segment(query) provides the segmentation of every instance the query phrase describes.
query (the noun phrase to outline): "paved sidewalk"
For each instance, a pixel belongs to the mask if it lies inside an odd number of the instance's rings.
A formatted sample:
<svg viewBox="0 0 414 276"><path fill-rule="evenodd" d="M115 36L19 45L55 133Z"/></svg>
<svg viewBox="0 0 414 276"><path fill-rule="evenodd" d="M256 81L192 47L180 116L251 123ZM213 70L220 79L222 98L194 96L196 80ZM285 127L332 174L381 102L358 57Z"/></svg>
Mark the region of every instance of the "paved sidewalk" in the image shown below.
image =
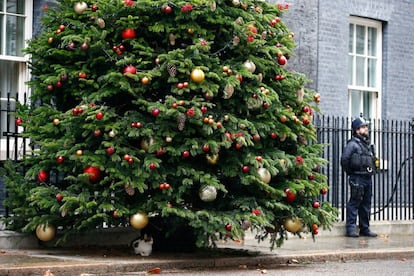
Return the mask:
<svg viewBox="0 0 414 276"><path fill-rule="evenodd" d="M60 250L56 249L30 250L17 250L9 249L0 251L0 275L44 275L45 271L50 270L55 276L80 275L152 275L148 272L158 272L158 268L162 271L174 269L203 269L208 270L220 268L238 269L242 267L246 268L261 267L271 268L280 265L315 262L327 262L368 259L414 259L414 231L407 233L380 233L377 238L347 238L341 235L319 235L315 243L310 237L300 238L291 236L281 248L270 251L267 242L258 243L252 236L247 236L243 245L231 242L224 242L219 245L219 249L214 251L201 250L192 254L155 253L147 258L133 254L132 248L124 249L72 249Z"/></svg>

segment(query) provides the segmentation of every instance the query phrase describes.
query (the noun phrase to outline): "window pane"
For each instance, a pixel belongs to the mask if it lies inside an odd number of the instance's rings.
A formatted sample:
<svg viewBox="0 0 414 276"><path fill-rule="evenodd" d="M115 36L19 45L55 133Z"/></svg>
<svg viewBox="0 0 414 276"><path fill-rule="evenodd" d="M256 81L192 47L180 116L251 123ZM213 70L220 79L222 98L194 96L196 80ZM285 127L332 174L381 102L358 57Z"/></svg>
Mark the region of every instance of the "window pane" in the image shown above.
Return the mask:
<svg viewBox="0 0 414 276"><path fill-rule="evenodd" d="M3 37L1 29L2 31L3 29L3 22L4 16L2 15L0 15L0 54L4 54L3 51L4 51L3 48Z"/></svg>
<svg viewBox="0 0 414 276"><path fill-rule="evenodd" d="M11 98L15 98L19 83L19 63L10 61L0 61L0 93L1 91L0 100L1 107L0 114L1 112L0 119L0 127L1 125L0 134L0 138L5 129L7 120L11 123L10 127L14 128L14 120L13 114L8 113L4 110L7 110L7 94L10 93ZM14 108L14 106L10 106L10 108Z"/></svg>
<svg viewBox="0 0 414 276"><path fill-rule="evenodd" d="M353 53L354 36L354 24L350 24L349 29L349 53Z"/></svg>
<svg viewBox="0 0 414 276"><path fill-rule="evenodd" d="M368 27L368 55L373 56L377 56L377 48L376 50L377 42L377 29L370 27Z"/></svg>
<svg viewBox="0 0 414 276"><path fill-rule="evenodd" d="M348 61L348 83L349 85L353 85L354 81L353 77L353 73L354 63L353 65L354 56L350 55L349 54Z"/></svg>
<svg viewBox="0 0 414 276"><path fill-rule="evenodd" d="M0 0L0 12L3 11L3 7L4 3L3 0Z"/></svg>
<svg viewBox="0 0 414 276"><path fill-rule="evenodd" d="M377 60L375 59L368 59L368 86L371 87L375 88L376 86L376 70Z"/></svg>
<svg viewBox="0 0 414 276"><path fill-rule="evenodd" d="M351 101L350 99L351 107L351 117L353 117L354 118L359 116L361 111L360 104L361 104L360 93L360 92L355 90L351 90L350 93Z"/></svg>
<svg viewBox="0 0 414 276"><path fill-rule="evenodd" d="M364 91L363 94L363 116L366 118L374 118L373 109L372 107L374 103L374 96L376 93Z"/></svg>
<svg viewBox="0 0 414 276"><path fill-rule="evenodd" d="M7 16L6 37L6 55L19 56L23 56L22 50L24 47L24 41L23 37L24 31L24 18L22 17L11 16Z"/></svg>
<svg viewBox="0 0 414 276"><path fill-rule="evenodd" d="M24 10L25 2L24 0L7 0L7 12L11 13L24 14Z"/></svg>
<svg viewBox="0 0 414 276"><path fill-rule="evenodd" d="M364 47L365 49L365 27L360 25L357 25L356 28L356 53L359 54L365 54Z"/></svg>
<svg viewBox="0 0 414 276"><path fill-rule="evenodd" d="M362 57L356 57L356 83L354 84L361 86L365 85L364 79L365 73L364 75L365 69L364 71L365 67L365 59Z"/></svg>

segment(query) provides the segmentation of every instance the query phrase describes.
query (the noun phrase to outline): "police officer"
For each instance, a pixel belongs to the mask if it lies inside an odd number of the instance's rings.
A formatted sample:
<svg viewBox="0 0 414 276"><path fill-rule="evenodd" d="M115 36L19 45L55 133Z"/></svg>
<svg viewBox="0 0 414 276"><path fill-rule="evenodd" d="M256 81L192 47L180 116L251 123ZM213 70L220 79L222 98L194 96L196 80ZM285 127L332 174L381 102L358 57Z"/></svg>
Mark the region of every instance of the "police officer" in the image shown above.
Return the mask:
<svg viewBox="0 0 414 276"><path fill-rule="evenodd" d="M369 227L370 212L371 208L372 188L372 176L376 169L375 164L375 158L373 152L370 147L368 124L361 118L357 118L352 121L352 137L348 142L341 157L341 164L343 168L348 174L351 193L346 209L346 236L351 237L366 236L376 238L377 234L371 231ZM359 218L359 233L358 235L356 227L357 215Z"/></svg>

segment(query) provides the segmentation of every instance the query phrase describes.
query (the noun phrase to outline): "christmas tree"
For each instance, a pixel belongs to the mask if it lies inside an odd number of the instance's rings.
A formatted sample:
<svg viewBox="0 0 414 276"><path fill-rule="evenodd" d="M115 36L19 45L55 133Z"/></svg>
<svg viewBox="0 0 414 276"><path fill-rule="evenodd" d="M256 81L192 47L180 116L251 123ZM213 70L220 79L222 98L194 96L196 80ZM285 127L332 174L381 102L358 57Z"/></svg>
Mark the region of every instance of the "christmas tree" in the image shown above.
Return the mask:
<svg viewBox="0 0 414 276"><path fill-rule="evenodd" d="M96 0L84 1L60 0L55 7L45 7L42 32L28 44L27 53L31 55L32 87L31 105L19 107L17 123L30 140L32 151L24 160L25 176L8 178L9 197L6 203L14 215L6 219L8 227L37 232L40 240L52 240L56 227L63 235L95 229L105 224L113 226L129 226L144 230L155 219L169 221L171 232L176 226L184 224L192 229L198 247L213 246L223 237L241 239L247 229L255 231L258 240L270 237L272 247L281 245L288 233L311 232L314 237L320 227L330 227L336 218L336 210L322 198L328 188L326 177L319 172L326 161L320 157L324 145L318 144L312 117L320 98L316 92L305 88L308 78L288 67L288 59L293 56L294 35L281 20L281 16L288 8L288 4L272 4L257 0L190 0L186 1L144 0Z"/></svg>

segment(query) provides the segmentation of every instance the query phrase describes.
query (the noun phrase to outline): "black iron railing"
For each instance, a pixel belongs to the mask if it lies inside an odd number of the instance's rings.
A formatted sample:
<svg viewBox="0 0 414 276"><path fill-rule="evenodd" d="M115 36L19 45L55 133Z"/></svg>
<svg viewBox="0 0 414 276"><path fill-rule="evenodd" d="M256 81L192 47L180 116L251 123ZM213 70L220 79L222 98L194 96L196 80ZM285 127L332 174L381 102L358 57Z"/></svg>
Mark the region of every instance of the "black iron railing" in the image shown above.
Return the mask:
<svg viewBox="0 0 414 276"><path fill-rule="evenodd" d="M372 220L410 220L414 218L414 171L414 120L410 121L386 120L369 120L370 124L370 135L376 154L380 161L380 168L373 178ZM323 157L329 161L328 165L323 168L323 173L327 176L330 187L330 191L327 195L327 200L340 210L340 220L345 220L345 208L348 197L348 191L347 178L340 165L340 160L341 154L347 142L351 137L351 118L327 116L317 116L313 119L317 129L317 133L319 142L327 145Z"/></svg>
<svg viewBox="0 0 414 276"><path fill-rule="evenodd" d="M380 169L374 177L372 220L410 220L414 218L414 121L380 120L370 120L370 131L371 141L375 146L376 154L380 161ZM314 120L319 142L326 145L323 157L329 161L321 170L327 177L330 189L327 195L322 199L330 202L339 209L340 220L345 220L345 208L348 197L348 192L347 178L340 165L340 158L344 147L351 136L351 118L315 115ZM8 94L6 101L2 101L0 112L0 154L0 163L5 160L19 160L26 150L26 141L19 136L19 128L15 124L15 99L20 98L15 94L15 98ZM0 177L0 215L8 215L7 211L1 203L6 196L4 182ZM23 99L25 105L26 94Z"/></svg>

